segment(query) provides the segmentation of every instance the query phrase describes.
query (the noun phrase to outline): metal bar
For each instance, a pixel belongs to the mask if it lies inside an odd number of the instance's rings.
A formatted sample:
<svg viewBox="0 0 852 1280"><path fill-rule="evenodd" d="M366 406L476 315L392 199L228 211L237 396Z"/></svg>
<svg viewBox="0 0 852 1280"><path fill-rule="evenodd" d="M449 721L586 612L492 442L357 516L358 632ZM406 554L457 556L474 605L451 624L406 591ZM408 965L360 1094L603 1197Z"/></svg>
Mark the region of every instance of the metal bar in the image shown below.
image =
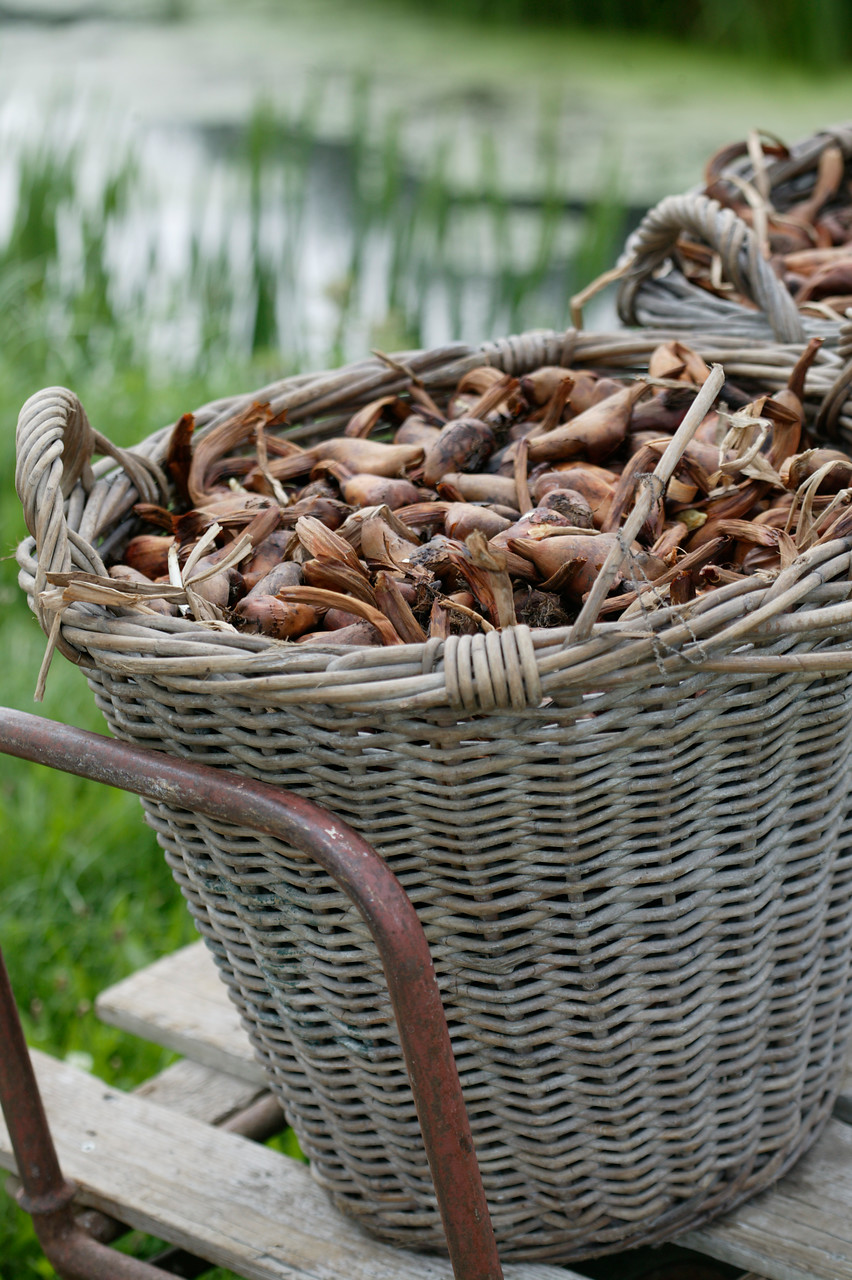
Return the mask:
<svg viewBox="0 0 852 1280"><path fill-rule="evenodd" d="M297 796L236 774L184 761L24 713L0 708L0 748L8 753L252 829L293 845L322 865L360 910L376 943L384 969L456 1280L503 1280L500 1264L440 995L425 934L409 898L382 858L357 833L330 813Z"/></svg>
<svg viewBox="0 0 852 1280"><path fill-rule="evenodd" d="M21 1207L31 1214L35 1230L44 1253L63 1280L162 1280L162 1273L145 1263L114 1251L86 1234L75 1219L72 1206L75 1188L63 1178L35 1077L3 956L0 949L0 1029L4 1051L0 1055L0 1101L10 1135L22 1188L17 1197Z"/></svg>

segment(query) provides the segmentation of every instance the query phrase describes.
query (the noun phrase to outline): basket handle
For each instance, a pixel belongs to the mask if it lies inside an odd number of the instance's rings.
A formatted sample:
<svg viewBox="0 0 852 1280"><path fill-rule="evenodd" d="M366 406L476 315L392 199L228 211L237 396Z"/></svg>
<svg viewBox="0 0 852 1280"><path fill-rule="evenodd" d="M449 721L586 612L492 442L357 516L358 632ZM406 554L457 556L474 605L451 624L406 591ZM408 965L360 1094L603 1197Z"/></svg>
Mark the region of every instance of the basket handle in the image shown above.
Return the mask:
<svg viewBox="0 0 852 1280"><path fill-rule="evenodd" d="M759 238L735 211L704 195L687 194L668 196L646 214L627 242L620 266L621 283L617 302L619 317L626 324L637 325L636 300L641 286L671 255L680 234L687 232L706 242L720 255L723 272L738 291L755 303L766 316L778 342L802 342L806 340L805 326L792 297L763 254Z"/></svg>
<svg viewBox="0 0 852 1280"><path fill-rule="evenodd" d="M158 467L142 455L119 448L92 428L78 396L64 387L50 387L30 396L19 414L16 436L16 489L23 507L25 523L35 543L37 563L32 604L42 628L49 636L53 617L42 608L39 598L49 572L68 572L75 567L104 577L107 571L94 544L100 529L139 498L155 502L165 490L165 482ZM79 487L83 494L91 494L98 482L91 465L94 454L106 455L119 463L127 475L127 485L103 504L86 503L87 513L81 520L83 503L77 507L79 527L73 518L68 500ZM59 648L73 661L79 662L80 656L58 637Z"/></svg>

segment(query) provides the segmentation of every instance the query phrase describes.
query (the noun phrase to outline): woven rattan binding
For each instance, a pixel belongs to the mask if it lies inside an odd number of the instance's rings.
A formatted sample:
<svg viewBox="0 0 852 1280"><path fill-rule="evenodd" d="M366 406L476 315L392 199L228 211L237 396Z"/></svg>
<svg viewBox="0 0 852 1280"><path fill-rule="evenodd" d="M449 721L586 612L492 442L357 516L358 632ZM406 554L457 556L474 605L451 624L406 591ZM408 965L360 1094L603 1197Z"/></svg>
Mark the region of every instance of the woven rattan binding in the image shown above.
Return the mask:
<svg viewBox="0 0 852 1280"><path fill-rule="evenodd" d="M21 581L48 632L84 668L98 703L117 736L288 787L337 811L383 853L413 900L429 937L502 1256L567 1259L658 1241L734 1205L776 1179L812 1143L837 1093L850 1024L852 681L852 539L817 546L783 573L721 588L687 607L599 625L575 645L565 630L527 630L377 650L301 647L127 608L63 603L39 587L48 571L94 571L117 556L133 527L132 504L155 483L168 432L88 467L98 443L72 394L56 388L34 397L21 413L17 480L31 536L20 548ZM292 849L160 803L146 812L320 1183L370 1230L409 1247L441 1247L440 1223L377 954L365 926L325 874ZM660 335L582 335L569 330L398 357L438 397L474 364L490 363L518 374L546 362L641 370ZM336 431L358 404L405 383L397 368L377 358L336 372L299 377L198 411L202 430L259 397L286 411L302 437ZM694 339L703 356L767 389L784 383L799 349ZM842 372L837 355L822 353L807 383L813 410Z"/></svg>
<svg viewBox="0 0 852 1280"><path fill-rule="evenodd" d="M800 312L789 292L765 258L757 235L737 213L696 190L683 195L667 196L651 209L628 239L612 279L620 279L616 310L625 324L669 328L732 336L744 341L767 340L798 342L815 335L836 343L843 322ZM827 146L838 146L847 162L852 155L852 124L822 131L791 148L788 156L767 163L762 177L771 195L792 187L802 199L815 180L819 158ZM721 277L755 306L721 298L687 279L671 258L676 242L683 232L713 249L718 256ZM752 182L755 176L748 157L725 170Z"/></svg>

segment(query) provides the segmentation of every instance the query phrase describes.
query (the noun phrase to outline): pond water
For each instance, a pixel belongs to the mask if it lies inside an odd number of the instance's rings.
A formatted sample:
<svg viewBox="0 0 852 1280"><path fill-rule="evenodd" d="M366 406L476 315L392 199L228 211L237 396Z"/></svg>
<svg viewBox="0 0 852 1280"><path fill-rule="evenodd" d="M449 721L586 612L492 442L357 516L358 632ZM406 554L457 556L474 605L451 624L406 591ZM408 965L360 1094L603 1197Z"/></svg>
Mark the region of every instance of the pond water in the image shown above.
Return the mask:
<svg viewBox="0 0 852 1280"><path fill-rule="evenodd" d="M414 6L329 0L246 0L239 6L187 0L7 0L0 8L0 246L7 243L23 213L47 239L30 238L32 251L52 255L50 281L59 302L88 288L96 261L102 311L131 323L140 352L163 367L191 366L203 351L275 348L295 367L360 356L370 346L434 345L457 336L472 341L523 327L566 325L570 294L614 260L629 224L664 193L693 185L713 149L759 124L793 140L844 115L842 78L757 69L692 51L558 31L513 33L436 23ZM611 302L603 298L587 314L597 328L614 324ZM55 237L42 226L52 208Z"/></svg>

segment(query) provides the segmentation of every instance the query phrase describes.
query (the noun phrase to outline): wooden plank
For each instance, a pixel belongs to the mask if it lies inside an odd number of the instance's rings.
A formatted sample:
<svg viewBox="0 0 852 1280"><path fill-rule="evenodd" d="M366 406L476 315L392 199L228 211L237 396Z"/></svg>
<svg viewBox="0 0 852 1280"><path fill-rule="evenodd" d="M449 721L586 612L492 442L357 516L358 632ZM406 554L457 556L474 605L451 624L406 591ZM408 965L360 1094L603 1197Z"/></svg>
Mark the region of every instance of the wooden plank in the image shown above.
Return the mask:
<svg viewBox="0 0 852 1280"><path fill-rule="evenodd" d="M776 1280L852 1280L852 1251L844 1240L846 1216L852 1218L852 1175L844 1184L841 1165L852 1153L842 1146L844 1138L852 1144L852 1132L840 1121L852 1118L852 1075L837 1103L836 1115L815 1151L776 1187L724 1219L681 1238L680 1243ZM203 943L196 943L119 984L102 997L111 1022L159 1043L180 1044L182 1052L234 1072L235 1063L245 1079L254 1065L249 1043ZM789 1190L824 1150L830 1152L827 1180L833 1187L834 1201L827 1199L818 1166L816 1181L805 1182L787 1205ZM814 1204L827 1216L824 1223L812 1210ZM839 1262L834 1258L835 1237L840 1240ZM192 1023L188 1030L182 1025L184 1019ZM808 1259L803 1270L799 1258Z"/></svg>
<svg viewBox="0 0 852 1280"><path fill-rule="evenodd" d="M262 1087L223 1073L187 1059L181 1059L136 1088L133 1093L152 1102L209 1124L220 1125L238 1113L269 1093Z"/></svg>
<svg viewBox="0 0 852 1280"><path fill-rule="evenodd" d="M448 1260L381 1245L336 1210L302 1164L245 1139L112 1088L70 1066L33 1051L36 1071L64 1174L79 1186L81 1202L99 1209L141 1231L155 1235L236 1272L248 1280L453 1280ZM506 1265L505 1280L584 1280L573 1271L550 1265L533 1263ZM7 1130L0 1117L0 1166L15 1170Z"/></svg>
<svg viewBox="0 0 852 1280"><path fill-rule="evenodd" d="M750 1269L773 1280L852 1280L852 1127L832 1117L817 1143L778 1184L724 1217L678 1238L678 1243L724 1261Z"/></svg>
<svg viewBox="0 0 852 1280"><path fill-rule="evenodd" d="M175 1051L196 1062L251 1083L262 1085L265 1079L237 1013L218 974L212 957L203 942L199 941L166 956L102 992L95 1002L96 1015L104 1022Z"/></svg>

